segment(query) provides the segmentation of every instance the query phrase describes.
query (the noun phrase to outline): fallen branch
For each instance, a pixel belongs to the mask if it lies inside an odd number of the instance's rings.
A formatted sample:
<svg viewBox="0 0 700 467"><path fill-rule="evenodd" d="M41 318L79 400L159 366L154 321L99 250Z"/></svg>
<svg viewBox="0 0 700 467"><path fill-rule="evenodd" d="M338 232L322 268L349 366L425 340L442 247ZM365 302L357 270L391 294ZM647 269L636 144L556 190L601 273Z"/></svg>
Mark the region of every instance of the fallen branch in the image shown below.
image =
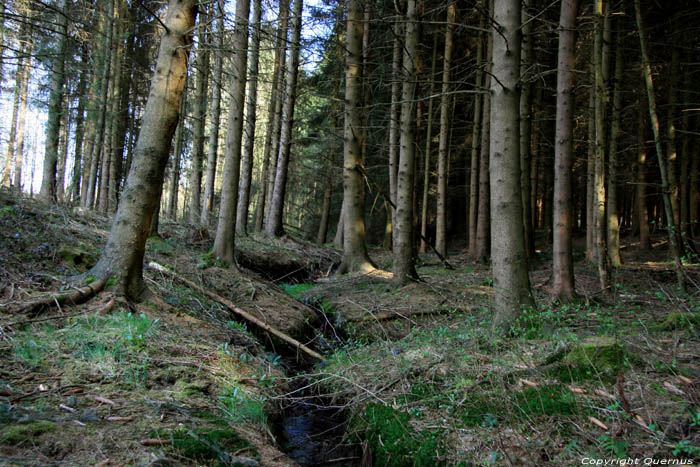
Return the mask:
<svg viewBox="0 0 700 467"><path fill-rule="evenodd" d="M45 297L27 302L22 303L13 309L13 313L31 313L44 307L57 306L67 303L77 304L87 300L101 291L105 286L108 280L106 276L84 287L73 290L75 291L60 293L53 293Z"/></svg>
<svg viewBox="0 0 700 467"><path fill-rule="evenodd" d="M247 321L270 333L307 354L319 360L324 361L324 357L290 336L269 325L240 308L229 300L214 293L209 291L167 269L163 266L154 262L149 262L148 267L176 279L191 288L199 292L213 300L227 307L233 312Z"/></svg>
<svg viewBox="0 0 700 467"><path fill-rule="evenodd" d="M367 315L355 318L349 318L345 321L352 322L357 322L380 321L396 319L400 318L407 319L418 316L447 313L453 310L446 309L433 309L431 310L423 310L410 313L405 313L401 314L396 312L388 312L370 315L368 317ZM470 311L461 309L455 311L461 312Z"/></svg>

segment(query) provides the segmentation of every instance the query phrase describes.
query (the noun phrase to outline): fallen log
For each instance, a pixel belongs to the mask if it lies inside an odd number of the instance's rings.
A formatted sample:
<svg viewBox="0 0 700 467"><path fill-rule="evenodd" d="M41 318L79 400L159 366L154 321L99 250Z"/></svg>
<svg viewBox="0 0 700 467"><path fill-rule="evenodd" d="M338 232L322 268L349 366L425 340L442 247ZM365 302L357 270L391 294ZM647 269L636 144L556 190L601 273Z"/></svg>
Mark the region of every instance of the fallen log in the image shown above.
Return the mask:
<svg viewBox="0 0 700 467"><path fill-rule="evenodd" d="M358 322L381 321L397 319L401 318L406 319L427 315L440 314L452 312L458 312L462 313L467 311L471 311L469 308L465 309L461 308L456 310L446 309L440 309L420 310L409 313L387 312L366 315L359 317L348 318L346 321L351 322Z"/></svg>
<svg viewBox="0 0 700 467"><path fill-rule="evenodd" d="M203 288L191 281L178 275L174 272L155 262L149 262L148 267L173 278L181 282L190 288L199 292L211 299L227 307L234 313L249 322L270 333L307 354L319 360L324 361L324 357L292 337L267 324L239 307L229 300Z"/></svg>

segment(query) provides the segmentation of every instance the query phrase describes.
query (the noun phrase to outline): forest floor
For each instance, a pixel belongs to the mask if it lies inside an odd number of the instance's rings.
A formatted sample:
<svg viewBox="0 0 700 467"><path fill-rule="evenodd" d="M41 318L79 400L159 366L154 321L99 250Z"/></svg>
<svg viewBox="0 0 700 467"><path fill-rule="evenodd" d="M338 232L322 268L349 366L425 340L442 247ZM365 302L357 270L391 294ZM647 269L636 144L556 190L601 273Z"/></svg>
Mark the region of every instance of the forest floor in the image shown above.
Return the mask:
<svg viewBox="0 0 700 467"><path fill-rule="evenodd" d="M641 253L625 241L624 264L614 272L614 288L601 294L595 269L580 258L576 265L578 302L566 306L549 302L551 261L545 249L530 276L538 307L528 311L510 339L489 335L493 289L488 266L472 263L462 251L450 252L451 271L430 255L421 255L418 271L422 281L398 289L391 284L391 255L376 249L369 253L382 269L372 274L333 277L340 256L336 250L292 240L238 239L240 273L225 269L207 254L213 239L178 224L162 223L162 238L149 240L146 257L321 353L326 360L316 363L301 350L267 335L223 305L170 275L145 268L146 283L159 299L136 305L121 301L109 288L86 302L20 313L17 305L51 292L75 287L70 278L92 279L83 274L96 259L108 235L108 219L13 197L0 190L0 464L7 465L358 465L576 465L597 460L625 458L671 462L700 460L700 270L691 264L687 269L692 282L688 293L679 293L662 238L652 251ZM324 419L303 417L317 410L332 414Z"/></svg>

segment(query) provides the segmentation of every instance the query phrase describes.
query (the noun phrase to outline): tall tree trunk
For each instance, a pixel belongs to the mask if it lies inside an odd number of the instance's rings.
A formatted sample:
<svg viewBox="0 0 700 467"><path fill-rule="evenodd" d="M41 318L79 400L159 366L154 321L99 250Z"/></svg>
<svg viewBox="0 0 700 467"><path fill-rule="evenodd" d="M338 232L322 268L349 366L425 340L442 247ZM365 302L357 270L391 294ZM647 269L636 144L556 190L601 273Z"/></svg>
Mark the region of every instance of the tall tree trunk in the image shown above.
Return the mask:
<svg viewBox="0 0 700 467"><path fill-rule="evenodd" d="M164 22L166 29L161 38L161 45L131 169L128 176L122 198L112 224L109 240L100 258L89 274L99 278L116 276L116 291L125 295L132 300L143 299L146 287L142 277L143 261L147 237L162 188L164 173L173 136L177 125L181 99L187 68L187 57L191 38L189 34L195 23L197 8L195 0L170 0Z"/></svg>
<svg viewBox="0 0 700 467"><path fill-rule="evenodd" d="M479 184L477 228L476 235L476 246L474 260L485 263L489 257L491 235L490 188L490 170L489 166L491 114L491 94L483 94L483 124L481 130L481 144L479 166ZM488 32L487 37L486 62L486 70L484 84L484 88L490 89L492 84L493 36ZM490 0L490 11L493 12L494 0Z"/></svg>
<svg viewBox="0 0 700 467"><path fill-rule="evenodd" d="M287 85L286 80L287 55L289 22L289 0L285 0L285 9L283 15L281 11L280 16L277 41L279 41L279 46L276 50L276 62L278 67L278 73L277 80L275 84L274 99L275 104L271 129L272 129L270 151L268 175L266 189L266 200L267 204L265 212L265 224L268 224L275 184L280 147L280 141L282 122L283 105L286 99L285 90Z"/></svg>
<svg viewBox="0 0 700 467"><path fill-rule="evenodd" d="M324 190L323 202L321 210L321 217L315 243L321 244L325 244L328 230L333 188L333 168L332 163L328 163L326 182Z"/></svg>
<svg viewBox="0 0 700 467"><path fill-rule="evenodd" d="M401 97L401 77L403 24L398 19L393 27L394 40L392 58L392 72L391 97L389 131L389 172L390 194L391 201L396 205L397 199L397 186L399 153ZM391 223L391 228L392 236L390 245L384 245L392 249L395 242L396 231L395 227L396 223L396 209L391 208L391 218L386 221Z"/></svg>
<svg viewBox="0 0 700 467"><path fill-rule="evenodd" d="M533 33L533 21L529 12L532 7L533 0L524 0L522 12L522 45L521 78L522 79L520 105L520 153L521 185L523 205L524 240L529 263L535 257L534 236L531 211L530 178L532 127L532 84L529 70L533 63L534 38Z"/></svg>
<svg viewBox="0 0 700 467"><path fill-rule="evenodd" d="M210 217L214 207L214 198L217 163L218 156L219 130L220 123L223 70L224 38L224 11L223 0L216 0L214 11L217 26L216 26L214 60L213 82L211 112L211 120L207 160L204 187L204 193L202 210L200 220L201 227L208 227L210 222Z"/></svg>
<svg viewBox="0 0 700 467"><path fill-rule="evenodd" d="M621 32L617 32L615 43L615 72L612 108L609 152L608 157L607 202L607 231L608 253L610 262L613 267L619 267L622 263L620 252L620 226L618 209L617 188L618 141L621 129L622 111L622 100L623 56Z"/></svg>
<svg viewBox="0 0 700 467"><path fill-rule="evenodd" d="M88 79L88 70L86 60L86 51L84 48L81 55L81 68L77 90L78 100L78 104L76 112L75 137L75 141L73 163L73 170L70 191L70 202L74 204L78 203L80 197L81 183L81 178L85 169L83 165L83 146L85 134L85 110L88 97L86 95Z"/></svg>
<svg viewBox="0 0 700 467"><path fill-rule="evenodd" d="M483 51L484 47L482 43L483 32L480 30L485 28L485 15L481 13L479 23L479 29L476 39L477 47L475 81L474 88L477 92L474 98L474 107L473 124L471 136L471 157L469 177L468 230L468 252L471 257L476 257L477 231L477 217L479 186L479 160L480 140L482 116L482 103L484 99L480 93L482 82ZM485 0L479 0L478 7L483 10Z"/></svg>
<svg viewBox="0 0 700 467"><path fill-rule="evenodd" d="M606 149L605 138L605 114L606 92L604 67L607 62L604 43L604 16L609 14L606 0L596 0L595 5L594 61L595 71L595 132L596 150L594 180L595 208L597 265L601 289L606 292L609 284L605 208L605 153Z"/></svg>
<svg viewBox="0 0 700 467"><path fill-rule="evenodd" d="M586 260L592 264L595 262L596 254L596 249L595 234L596 230L595 211L595 193L594 189L595 173L596 148L595 137L596 128L595 123L595 78L589 92L588 119L588 144L587 165L586 188ZM593 69L591 74L595 74Z"/></svg>
<svg viewBox="0 0 700 467"><path fill-rule="evenodd" d="M291 33L288 64L286 72L284 101L280 129L279 152L275 174L274 190L270 199L270 208L265 230L267 235L273 237L278 237L284 234L283 221L283 214L287 176L290 153L295 105L301 34L301 18L303 6L303 0L295 0L291 20Z"/></svg>
<svg viewBox="0 0 700 467"><path fill-rule="evenodd" d="M32 67L31 60L34 44L32 34L33 30L30 26L25 42L27 55L23 63L24 71L23 69L20 97L20 104L17 134L17 141L15 155L14 187L18 192L22 192L22 169L25 150L25 132L27 116L28 91L30 75Z"/></svg>
<svg viewBox="0 0 700 467"><path fill-rule="evenodd" d="M96 192L97 186L98 169L102 160L100 156L102 153L105 134L105 126L107 107L108 104L107 99L109 89L111 70L111 57L110 52L113 40L113 25L112 16L114 0L110 0L105 8L102 20L103 28L103 33L106 41L100 52L97 71L99 75L98 82L98 101L95 118L95 122L94 139L90 153L90 165L89 184L88 184L84 207L91 209L95 206L97 194Z"/></svg>
<svg viewBox="0 0 700 467"><path fill-rule="evenodd" d="M674 262L679 288L685 290L685 277L680 256L680 244L678 232L674 219L666 163L663 153L659 124L653 85L653 80L648 56L640 7L640 0L634 0L636 22L640 43L642 62L642 70L646 86L649 107L649 111L660 172L662 185L661 189L669 239L670 251Z"/></svg>
<svg viewBox="0 0 700 467"><path fill-rule="evenodd" d="M72 123L70 103L70 98L68 97L70 93L70 86L67 85L68 89L64 95L64 102L63 107L65 115L64 122L60 131L59 144L59 155L57 163L57 173L56 194L56 198L59 203L63 203L65 200L65 184L66 168L68 156L70 129Z"/></svg>
<svg viewBox="0 0 700 467"><path fill-rule="evenodd" d="M345 71L346 88L345 92L344 133L344 166L343 170L345 217L344 228L343 259L338 271L341 274L349 272L373 270L374 266L367 254L365 235L364 195L363 174L362 140L364 136L360 106L362 97L362 75L361 66L363 34L364 30L362 4L361 0L350 0L348 4Z"/></svg>
<svg viewBox="0 0 700 467"><path fill-rule="evenodd" d="M43 165L41 191L40 195L43 200L51 202L56 202L56 174L58 155L58 146L61 123L65 77L65 65L68 35L67 17L64 13L66 4L65 0L56 0L54 5L56 13L57 49L52 63L51 86L49 97L45 152Z"/></svg>
<svg viewBox="0 0 700 467"><path fill-rule="evenodd" d="M677 96L678 80L680 73L680 55L679 48L671 45L672 50L669 71L668 100L666 124L666 158L667 156L666 168L668 180L671 205L673 210L674 224L677 228L680 226L679 186L676 166L678 158L677 151L676 131L677 105ZM682 244L679 242L679 247L682 253Z"/></svg>
<svg viewBox="0 0 700 467"><path fill-rule="evenodd" d="M420 247L420 253L426 252L426 244L428 217L428 199L430 185L431 147L432 141L433 113L435 78L437 60L437 53L438 35L434 33L432 62L430 76L429 75L430 83L428 94L428 111L426 121L426 127L425 148L423 160L423 185L421 209L421 223L420 230L421 234Z"/></svg>
<svg viewBox="0 0 700 467"><path fill-rule="evenodd" d="M575 285L573 265L572 244L573 213L571 184L573 161L573 124L574 98L573 94L574 82L575 47L577 0L562 0L559 33L555 146L554 209L553 256L553 296L556 301L569 302L575 296Z"/></svg>
<svg viewBox="0 0 700 467"><path fill-rule="evenodd" d="M233 45L234 53L230 87L230 98L226 144L226 152L222 183L222 197L216 234L213 251L218 258L230 266L235 268L235 223L238 189L240 177L240 163L242 147L243 120L244 114L248 45L248 26L250 7L250 0L237 0L236 9L236 22Z"/></svg>
<svg viewBox="0 0 700 467"><path fill-rule="evenodd" d="M449 93L451 88L450 81L450 71L452 64L452 52L454 45L453 41L456 11L455 3L451 2L448 6L442 79L442 85L439 146L438 169L436 231L436 249L443 257L447 257L447 193L448 185L449 149L450 124Z"/></svg>
<svg viewBox="0 0 700 467"><path fill-rule="evenodd" d="M249 71L250 87L247 95L246 112L246 123L244 136L243 155L241 170L241 176L238 199L236 222L236 230L239 235L247 235L249 207L253 165L255 140L256 112L258 77L258 65L260 52L261 12L261 0L254 0L252 40Z"/></svg>
<svg viewBox="0 0 700 467"><path fill-rule="evenodd" d="M648 131L648 121L649 115L642 101L640 101L640 107L638 129L638 140L637 167L635 191L635 202L639 227L639 245L640 249L645 250L651 249L648 207L646 196L647 172L646 162L647 156L646 138Z"/></svg>
<svg viewBox="0 0 700 467"><path fill-rule="evenodd" d="M24 44L20 44L20 56L18 60L15 76L15 90L12 108L12 114L8 139L6 156L2 179L2 184L7 187L11 187L12 177L12 167L15 162L16 156L16 150L17 124L20 107L21 84L23 79L24 61ZM1 87L2 82L0 82Z"/></svg>
<svg viewBox="0 0 700 467"><path fill-rule="evenodd" d="M194 114L193 143L191 161L190 184L190 199L188 213L188 222L193 225L198 225L200 221L202 170L204 148L205 128L209 74L209 60L207 15L200 11L198 34L199 42L195 64L196 72L196 77L194 103Z"/></svg>
<svg viewBox="0 0 700 467"><path fill-rule="evenodd" d="M415 169L415 136L414 123L416 107L414 96L416 85L416 65L418 53L419 29L416 8L416 0L407 0L407 8L405 26L405 35L403 55L403 72L402 81L399 153L396 195L396 213L394 226L396 233L394 240L393 257L393 281L398 284L406 284L410 278L417 277L414 261L413 224L414 173Z"/></svg>
<svg viewBox="0 0 700 467"><path fill-rule="evenodd" d="M178 119L177 128L175 134L175 141L170 174L170 190L168 204L168 215L173 221L177 220L178 214L178 201L180 177L180 166L184 143L184 136L185 116L187 109L187 77L186 75L180 105L180 111Z"/></svg>
<svg viewBox="0 0 700 467"><path fill-rule="evenodd" d="M499 332L508 331L519 317L524 307L534 307L534 302L530 289L527 260L523 235L522 203L520 184L519 128L519 103L520 51L519 30L521 23L520 0L495 0L494 22L499 28L493 32L493 47L492 58L494 79L491 88L490 172L492 241L491 253L494 281L494 297L495 313L492 327Z"/></svg>

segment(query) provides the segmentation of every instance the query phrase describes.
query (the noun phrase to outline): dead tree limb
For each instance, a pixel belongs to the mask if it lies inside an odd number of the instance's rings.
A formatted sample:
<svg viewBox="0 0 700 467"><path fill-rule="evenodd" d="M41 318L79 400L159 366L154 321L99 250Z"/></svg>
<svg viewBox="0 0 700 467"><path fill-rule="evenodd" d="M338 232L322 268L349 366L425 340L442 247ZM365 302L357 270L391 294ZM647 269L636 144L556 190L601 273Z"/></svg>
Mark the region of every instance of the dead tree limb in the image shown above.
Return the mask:
<svg viewBox="0 0 700 467"><path fill-rule="evenodd" d="M229 300L214 293L209 291L167 269L163 266L154 262L149 262L148 267L173 278L181 282L190 288L199 292L211 299L227 307L234 313L242 318L297 348L306 354L324 362L324 357L306 346L292 337L265 323L237 306Z"/></svg>

